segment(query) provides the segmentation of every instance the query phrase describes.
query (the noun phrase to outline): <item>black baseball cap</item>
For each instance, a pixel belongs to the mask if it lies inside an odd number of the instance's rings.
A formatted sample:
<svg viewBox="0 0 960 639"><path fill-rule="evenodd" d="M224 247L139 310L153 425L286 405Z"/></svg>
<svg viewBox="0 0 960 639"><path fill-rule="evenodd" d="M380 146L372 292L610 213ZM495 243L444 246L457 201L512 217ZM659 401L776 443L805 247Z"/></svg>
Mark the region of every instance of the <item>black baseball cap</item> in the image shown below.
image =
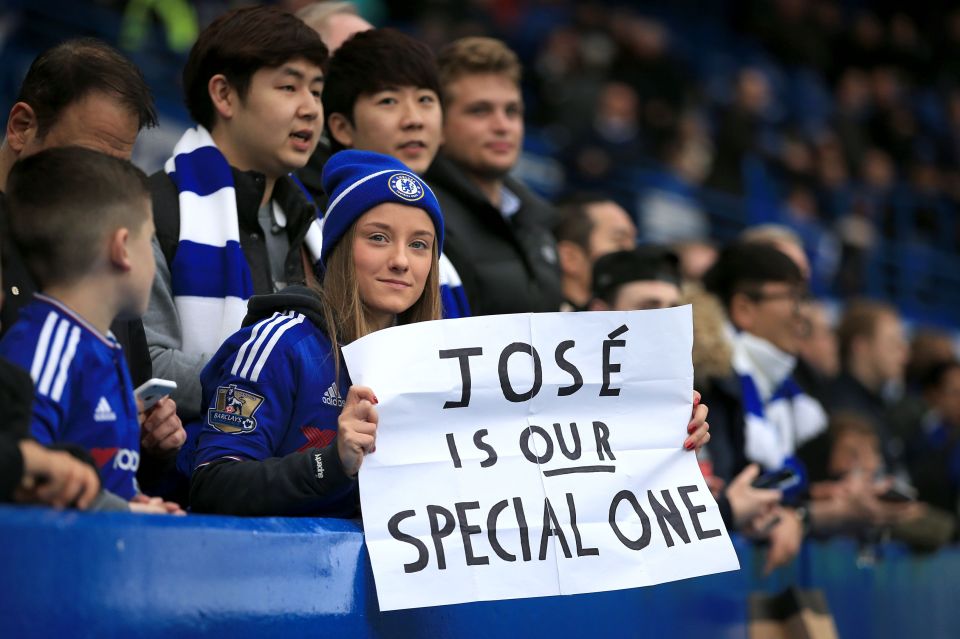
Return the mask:
<svg viewBox="0 0 960 639"><path fill-rule="evenodd" d="M619 287L625 284L637 281L663 281L681 287L681 278L678 255L672 250L664 246L656 245L644 245L631 250L617 251L600 257L594 264L592 290L595 297L609 302Z"/></svg>

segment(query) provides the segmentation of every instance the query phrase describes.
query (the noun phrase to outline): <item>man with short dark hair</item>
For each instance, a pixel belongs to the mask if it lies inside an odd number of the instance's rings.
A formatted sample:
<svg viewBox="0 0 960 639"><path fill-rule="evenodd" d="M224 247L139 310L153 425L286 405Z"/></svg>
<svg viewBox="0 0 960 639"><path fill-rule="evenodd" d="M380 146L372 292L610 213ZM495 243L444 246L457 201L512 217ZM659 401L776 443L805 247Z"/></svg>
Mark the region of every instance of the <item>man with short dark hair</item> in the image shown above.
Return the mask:
<svg viewBox="0 0 960 639"><path fill-rule="evenodd" d="M574 194L563 199L558 205L560 216L559 222L553 231L557 242L557 251L562 274L562 288L564 300L561 310L584 310L591 302L591 281L593 265L602 256L615 251L627 251L636 245L636 228L628 213L614 201L602 195L586 194Z"/></svg>
<svg viewBox="0 0 960 639"><path fill-rule="evenodd" d="M325 120L326 144L320 144L308 163L296 173L318 203L327 200L322 188L323 167L331 153L345 149L369 150L393 156L419 175L424 174L437 154L442 138L442 119L436 63L432 51L423 43L393 29L373 29L353 35L331 58L327 66L322 98Z"/></svg>
<svg viewBox="0 0 960 639"><path fill-rule="evenodd" d="M314 262L319 253L316 209L289 174L305 165L317 145L324 121L320 96L327 53L319 36L299 19L273 6L255 6L229 11L204 29L191 51L182 76L187 107L197 126L186 131L163 169L149 178L158 237L154 245L157 274L144 322L156 374L179 384L174 394L184 420L199 418L201 369L226 338L240 328L250 295L268 293L313 277Z"/></svg>
<svg viewBox="0 0 960 639"><path fill-rule="evenodd" d="M501 42L488 38L463 38L446 47L437 57L444 110L443 149L425 176L440 202L446 221L445 251L459 273L474 315L559 310L562 298L556 243L550 231L556 222L556 210L508 174L518 161L523 139L523 105L519 85L521 68L516 55Z"/></svg>
<svg viewBox="0 0 960 639"><path fill-rule="evenodd" d="M129 160L138 133L142 128L156 126L157 120L152 97L139 69L111 46L94 39L78 39L67 41L44 52L34 60L21 86L17 100L9 114L3 143L0 147L0 191L5 190L7 177L15 161L48 148L70 145L83 146ZM10 240L0 196L0 239L3 243L6 300L0 310L4 332L13 325L21 308L29 302L37 286ZM146 355L142 326L137 322L133 329L133 344L125 344L129 356ZM139 361L130 361L132 374L143 381L150 376L149 360ZM127 325L120 323L112 328L120 341L125 341Z"/></svg>
<svg viewBox="0 0 960 639"><path fill-rule="evenodd" d="M322 98L332 152L347 149L368 150L394 156L417 174L425 173L436 155L441 141L442 114L436 64L433 54L425 44L393 29L383 28L357 33L345 43L330 60Z"/></svg>
<svg viewBox="0 0 960 639"><path fill-rule="evenodd" d="M349 149L372 151L389 155L402 162L418 175L425 173L437 154L442 136L442 120L436 64L433 53L425 44L393 29L373 29L356 34L346 42L329 61L322 97L330 149L318 149L298 175L319 202L327 200L320 179L324 163L331 152ZM444 318L469 317L470 311L458 273L445 254L439 256L439 276Z"/></svg>

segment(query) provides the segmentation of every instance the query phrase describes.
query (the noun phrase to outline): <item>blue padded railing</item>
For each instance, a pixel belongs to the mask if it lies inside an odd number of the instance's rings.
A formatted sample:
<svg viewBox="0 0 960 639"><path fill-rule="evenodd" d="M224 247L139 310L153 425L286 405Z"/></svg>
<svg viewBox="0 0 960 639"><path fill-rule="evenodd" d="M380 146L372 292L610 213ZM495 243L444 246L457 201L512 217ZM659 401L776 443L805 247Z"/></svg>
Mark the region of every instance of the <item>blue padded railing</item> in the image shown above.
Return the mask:
<svg viewBox="0 0 960 639"><path fill-rule="evenodd" d="M951 548L929 556L911 556L898 546L883 545L877 563L857 568L858 550L852 542L808 543L795 564L766 579L761 576L762 553L743 540L734 541L743 567L738 571L644 588L596 594L480 603L380 613L359 522L324 519L247 519L206 516L173 517L70 513L8 506L0 510L0 637L182 637L202 635L236 638L310 636L347 637L522 637L551 639L597 637L747 637L747 594L757 591L775 592L792 583L824 589L843 638L956 637L960 624L956 595L960 582L960 548Z"/></svg>

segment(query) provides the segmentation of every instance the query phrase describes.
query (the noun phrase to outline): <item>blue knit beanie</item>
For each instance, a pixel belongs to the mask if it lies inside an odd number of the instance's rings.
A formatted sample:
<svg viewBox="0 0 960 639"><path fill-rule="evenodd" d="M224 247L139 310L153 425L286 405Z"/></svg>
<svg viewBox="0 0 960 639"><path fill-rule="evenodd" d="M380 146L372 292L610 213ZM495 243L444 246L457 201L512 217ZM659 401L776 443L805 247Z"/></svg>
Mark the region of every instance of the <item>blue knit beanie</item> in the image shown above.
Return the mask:
<svg viewBox="0 0 960 639"><path fill-rule="evenodd" d="M435 227L438 253L442 249L444 224L438 201L429 187L405 165L393 157L374 152L353 150L344 150L332 155L324 166L322 182L329 201L323 223L320 261L325 268L330 252L354 222L370 209L380 204L392 202L421 209L429 215Z"/></svg>

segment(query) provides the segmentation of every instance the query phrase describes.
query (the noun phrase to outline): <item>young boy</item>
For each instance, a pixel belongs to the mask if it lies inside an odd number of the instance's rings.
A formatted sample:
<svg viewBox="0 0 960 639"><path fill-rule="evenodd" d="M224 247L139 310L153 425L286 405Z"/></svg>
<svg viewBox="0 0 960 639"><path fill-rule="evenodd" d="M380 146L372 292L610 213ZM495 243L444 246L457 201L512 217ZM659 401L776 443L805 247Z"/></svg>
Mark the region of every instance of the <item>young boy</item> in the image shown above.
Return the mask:
<svg viewBox="0 0 960 639"><path fill-rule="evenodd" d="M270 293L307 280L320 247L307 248L316 233L316 209L288 174L304 165L314 151L324 123L320 97L327 52L318 35L297 18L275 7L255 6L228 12L209 25L200 35L189 56L182 76L187 106L198 127L186 131L163 170L150 178L157 237L155 248L157 274L144 322L156 376L177 381L178 389L173 395L184 421L198 419L200 403L199 371L226 338L240 328L250 295Z"/></svg>
<svg viewBox="0 0 960 639"><path fill-rule="evenodd" d="M10 173L7 191L10 230L42 292L22 311L20 319L0 341L0 354L31 374L35 390L30 432L40 444L73 443L89 450L100 471L105 489L131 502L148 501L140 494L135 477L140 459L140 429L131 381L123 353L108 329L116 318L136 318L145 311L155 271L150 245L154 230L145 175L128 162L80 146L47 149L18 162Z"/></svg>
<svg viewBox="0 0 960 639"><path fill-rule="evenodd" d="M439 95L439 80L434 56L427 45L395 30L383 28L354 33L332 56L328 65L322 97L331 152L349 149L377 152L394 157L419 176L425 174L437 154L442 138L442 112ZM469 317L470 311L460 278L449 259L440 255L440 284L444 318ZM319 178L326 158L319 149L306 168L299 173L307 187L319 201L325 200Z"/></svg>
<svg viewBox="0 0 960 639"><path fill-rule="evenodd" d="M0 503L15 500L48 504L56 507L75 506L80 509L86 509L92 504L99 490L100 482L94 467L63 451L51 451L29 439L33 384L28 372L0 356L0 405L4 406L4 419L0 421ZM4 300L2 267L0 267L0 307ZM0 249L0 265L3 257Z"/></svg>

